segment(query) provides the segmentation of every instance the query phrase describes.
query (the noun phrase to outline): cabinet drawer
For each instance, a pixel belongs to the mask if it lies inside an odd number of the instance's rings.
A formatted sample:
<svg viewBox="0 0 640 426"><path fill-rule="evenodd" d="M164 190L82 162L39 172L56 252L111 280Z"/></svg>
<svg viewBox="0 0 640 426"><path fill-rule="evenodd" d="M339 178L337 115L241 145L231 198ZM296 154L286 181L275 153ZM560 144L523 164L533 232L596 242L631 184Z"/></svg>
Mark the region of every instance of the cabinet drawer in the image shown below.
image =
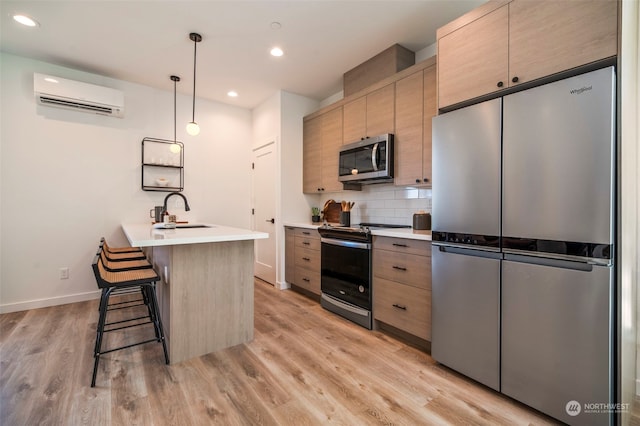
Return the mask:
<svg viewBox="0 0 640 426"><path fill-rule="evenodd" d="M300 287L319 295L321 294L320 277L320 271L311 271L300 266L296 266L295 271L295 282L294 284Z"/></svg>
<svg viewBox="0 0 640 426"><path fill-rule="evenodd" d="M406 332L426 340L431 341L431 291L400 284L380 278L374 276L374 293L373 300L374 318Z"/></svg>
<svg viewBox="0 0 640 426"><path fill-rule="evenodd" d="M295 236L295 246L300 248L307 249L315 250L320 251L320 239L307 236Z"/></svg>
<svg viewBox="0 0 640 426"><path fill-rule="evenodd" d="M297 228L295 228L295 236L298 237L314 238L319 240L320 236L317 230L318 229Z"/></svg>
<svg viewBox="0 0 640 426"><path fill-rule="evenodd" d="M420 288L431 290L431 259L430 257L399 253L385 250L373 249L373 275L379 277Z"/></svg>
<svg viewBox="0 0 640 426"><path fill-rule="evenodd" d="M296 268L300 267L308 270L320 273L320 253L319 251L296 247L295 252L295 262Z"/></svg>
<svg viewBox="0 0 640 426"><path fill-rule="evenodd" d="M401 253L405 253L426 256L431 256L431 242L429 241L399 238L376 236L373 245L374 249L379 249L395 251Z"/></svg>

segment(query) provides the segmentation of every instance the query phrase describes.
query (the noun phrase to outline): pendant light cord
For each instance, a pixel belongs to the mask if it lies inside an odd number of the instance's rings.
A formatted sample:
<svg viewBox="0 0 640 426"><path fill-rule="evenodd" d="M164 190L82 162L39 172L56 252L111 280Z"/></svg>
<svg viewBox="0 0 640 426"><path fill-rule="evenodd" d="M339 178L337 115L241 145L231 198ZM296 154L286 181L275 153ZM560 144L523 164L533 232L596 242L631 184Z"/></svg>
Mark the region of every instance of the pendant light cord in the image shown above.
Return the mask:
<svg viewBox="0 0 640 426"><path fill-rule="evenodd" d="M197 45L197 40L194 40L194 65L193 70L194 68L193 83L193 92L192 113L192 122L195 122L195 104L196 82L196 67Z"/></svg>
<svg viewBox="0 0 640 426"><path fill-rule="evenodd" d="M177 112L176 114L177 108L177 82L180 81L180 77L175 75L171 75L170 78L174 83L174 143L177 143L177 135L176 131L177 125Z"/></svg>

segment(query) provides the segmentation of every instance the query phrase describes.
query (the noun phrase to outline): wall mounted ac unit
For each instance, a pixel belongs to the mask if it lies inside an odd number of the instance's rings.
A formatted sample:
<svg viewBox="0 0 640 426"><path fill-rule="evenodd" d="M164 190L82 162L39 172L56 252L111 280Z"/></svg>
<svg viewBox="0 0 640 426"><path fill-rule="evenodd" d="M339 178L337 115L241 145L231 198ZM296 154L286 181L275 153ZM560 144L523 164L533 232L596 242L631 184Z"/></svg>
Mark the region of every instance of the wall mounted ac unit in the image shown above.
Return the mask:
<svg viewBox="0 0 640 426"><path fill-rule="evenodd" d="M121 91L101 86L66 79L42 74L38 73L34 73L34 91L37 103L42 105L75 110L109 116L124 117L124 95Z"/></svg>

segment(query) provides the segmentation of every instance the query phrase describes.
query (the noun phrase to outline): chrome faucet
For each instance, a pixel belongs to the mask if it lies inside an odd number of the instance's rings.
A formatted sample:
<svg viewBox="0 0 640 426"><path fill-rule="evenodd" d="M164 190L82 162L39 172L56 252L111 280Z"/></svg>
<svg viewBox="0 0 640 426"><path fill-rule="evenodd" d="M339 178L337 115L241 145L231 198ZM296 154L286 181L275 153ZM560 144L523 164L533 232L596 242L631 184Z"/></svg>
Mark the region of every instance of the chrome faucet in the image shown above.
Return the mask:
<svg viewBox="0 0 640 426"><path fill-rule="evenodd" d="M182 194L178 192L172 192L168 194L167 194L164 200L163 209L162 214L164 215L167 210L167 202L170 197L174 195L180 196L184 201L185 207L185 211L190 211L190 208L186 197Z"/></svg>

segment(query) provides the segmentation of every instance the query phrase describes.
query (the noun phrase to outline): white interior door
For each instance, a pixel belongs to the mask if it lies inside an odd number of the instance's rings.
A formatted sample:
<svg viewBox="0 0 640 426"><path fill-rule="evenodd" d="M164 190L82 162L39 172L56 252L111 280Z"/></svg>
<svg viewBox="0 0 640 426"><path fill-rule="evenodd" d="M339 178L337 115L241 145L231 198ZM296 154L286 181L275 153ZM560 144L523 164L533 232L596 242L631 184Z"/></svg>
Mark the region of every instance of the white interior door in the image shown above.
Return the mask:
<svg viewBox="0 0 640 426"><path fill-rule="evenodd" d="M254 270L255 276L274 285L276 281L276 225L275 221L276 205L276 147L275 142L271 142L253 151L253 181L252 185L253 201L253 230L268 233L269 239L255 240L255 265Z"/></svg>

